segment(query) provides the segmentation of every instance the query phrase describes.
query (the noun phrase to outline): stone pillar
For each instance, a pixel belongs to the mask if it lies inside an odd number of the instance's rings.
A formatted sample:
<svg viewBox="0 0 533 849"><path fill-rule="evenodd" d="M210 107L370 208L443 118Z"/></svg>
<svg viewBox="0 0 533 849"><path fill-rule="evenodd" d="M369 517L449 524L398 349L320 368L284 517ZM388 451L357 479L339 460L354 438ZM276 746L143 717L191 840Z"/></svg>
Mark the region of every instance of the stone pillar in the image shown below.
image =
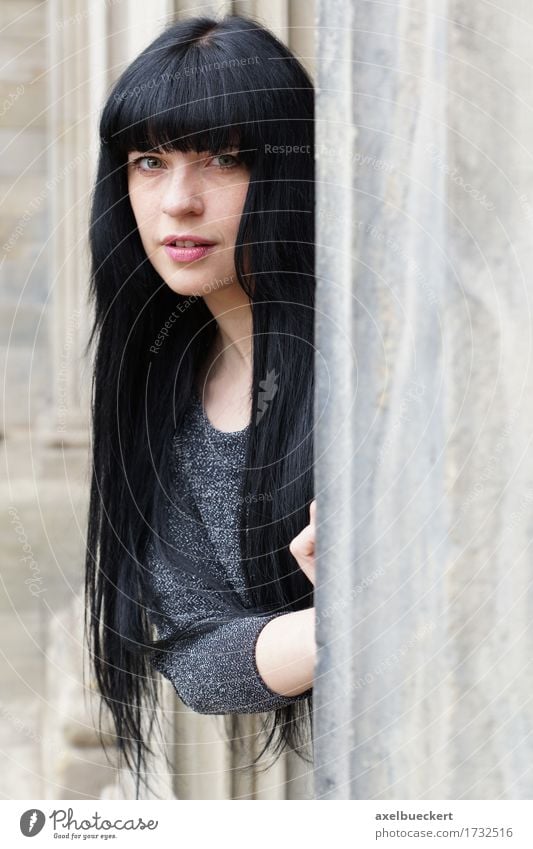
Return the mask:
<svg viewBox="0 0 533 849"><path fill-rule="evenodd" d="M42 749L42 767L46 799L60 799L98 798L103 787L115 778L115 770L113 763L113 735L106 711L104 722L100 729L107 743L111 758L109 763L96 731L99 701L92 677L84 675L85 654L82 631L83 613L82 596L77 596L68 604L55 612L55 616L49 623L44 652L46 659L46 685L42 711L43 744Z"/></svg>
<svg viewBox="0 0 533 849"><path fill-rule="evenodd" d="M531 654L533 643L530 545L533 531L533 470L530 445L533 414L531 359L531 316L533 249L533 99L530 71L533 6L523 0L494 6L475 0L467 5L449 0L451 62L448 101L448 157L432 147L430 156L446 182L448 203L447 288L445 327L447 460L445 490L450 501L448 570L442 579L447 591L452 660L446 684L455 695L448 728L448 792L451 798L530 799L533 793L533 719Z"/></svg>
<svg viewBox="0 0 533 849"><path fill-rule="evenodd" d="M89 143L95 129L91 126L90 59L94 54L88 48L95 18L100 12L99 4L94 4L92 11L86 3L68 3L63 0L51 0L48 4L48 54L47 165L50 193L51 226L47 244L50 287L51 312L49 318L52 365L52 407L41 423L39 436L44 440L66 444L87 444L88 404L87 388L90 384L82 357L83 347L90 324L86 301L89 274L86 244L88 196L95 148Z"/></svg>
<svg viewBox="0 0 533 849"><path fill-rule="evenodd" d="M533 790L531 689L532 599L527 553L531 534L533 490L528 452L532 401L529 345L533 198L531 91L525 71L533 13L531 6L521 2L515 15L476 0L468 4L435 0L383 4L342 2L333 5L320 0L318 21L317 176L318 307L317 408L317 636L319 656L315 688L315 797L348 799L529 798Z"/></svg>
<svg viewBox="0 0 533 849"><path fill-rule="evenodd" d="M447 677L453 656L449 649L448 596L443 582L450 552L446 542L448 520L444 492L444 374L442 324L446 304L444 291L446 222L442 173L426 150L435 143L446 157L446 2L437 0L427 3L341 4L319 4L317 138L318 343L317 511L320 525L317 601L319 658L316 683L315 794L317 798L402 798L445 797L448 791L447 714L453 700Z"/></svg>

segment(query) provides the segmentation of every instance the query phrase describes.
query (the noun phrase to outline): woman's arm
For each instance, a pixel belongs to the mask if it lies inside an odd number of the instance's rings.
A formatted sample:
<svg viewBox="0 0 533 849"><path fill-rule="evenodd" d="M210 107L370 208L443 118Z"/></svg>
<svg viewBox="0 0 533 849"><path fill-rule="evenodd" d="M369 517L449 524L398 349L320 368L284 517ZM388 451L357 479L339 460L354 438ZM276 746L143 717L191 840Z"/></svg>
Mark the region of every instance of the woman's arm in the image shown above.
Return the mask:
<svg viewBox="0 0 533 849"><path fill-rule="evenodd" d="M287 696L271 690L258 672L255 652L256 642L261 632L277 618L286 619L293 614L276 613L270 615L235 617L219 624L213 621L213 629L205 633L194 633L189 636L178 639L172 649L156 653L152 658L152 665L171 681L182 701L195 712L211 714L240 713L253 713L274 710L306 698L309 693ZM165 622L158 627L161 636L169 636ZM212 609L208 615L215 615Z"/></svg>
<svg viewBox="0 0 533 849"><path fill-rule="evenodd" d="M225 605L217 596L198 595L188 579L162 564L150 553L148 557L148 570L157 580L159 601L156 605L167 619L166 623L155 616L160 636L169 636L172 622L181 627L193 627L188 635L176 640L173 649L158 653L152 659L152 665L171 681L183 702L198 713L253 713L278 709L308 697L312 689L316 649L314 635L315 607L300 611L252 616L243 608L243 617L231 613L228 621ZM307 543L305 564L300 555L301 541L305 534L300 534L291 550L302 566L312 565ZM194 626L200 621L213 623L208 633L200 633ZM200 589L203 584L200 573L193 579Z"/></svg>
<svg viewBox="0 0 533 849"><path fill-rule="evenodd" d="M294 696L309 690L313 685L316 656L315 629L315 607L282 615L270 620L260 632L256 644L256 663L259 674L269 689L284 696Z"/></svg>
<svg viewBox="0 0 533 849"><path fill-rule="evenodd" d="M153 667L170 680L182 701L195 712L219 714L234 713L252 713L275 710L306 698L309 692L287 697L270 689L258 671L256 661L256 642L263 629L277 618L285 619L293 615L282 612L250 616L250 611L243 607L242 617L227 609L218 593L198 593L207 589L199 573L194 577L182 574L157 558L150 543L147 559L148 570L152 576L154 598L146 597L150 617L156 626L160 637L171 637L176 626L184 633L172 641L172 646L153 655L151 661Z"/></svg>

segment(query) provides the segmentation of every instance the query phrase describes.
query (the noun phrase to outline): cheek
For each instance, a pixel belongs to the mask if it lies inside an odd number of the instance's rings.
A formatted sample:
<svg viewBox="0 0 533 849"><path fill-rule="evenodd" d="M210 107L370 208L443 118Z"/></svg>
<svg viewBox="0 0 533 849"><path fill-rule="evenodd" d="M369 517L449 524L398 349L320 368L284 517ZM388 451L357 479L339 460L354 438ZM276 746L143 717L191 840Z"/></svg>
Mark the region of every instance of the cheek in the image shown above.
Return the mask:
<svg viewBox="0 0 533 849"><path fill-rule="evenodd" d="M221 206L222 214L229 217L228 222L229 227L235 235L239 228L240 220L244 207L248 189L248 184L236 186L232 190L231 197L226 196Z"/></svg>
<svg viewBox="0 0 533 849"><path fill-rule="evenodd" d="M129 198L134 218L139 235L141 243L148 257L151 249L150 234L150 230L153 221L152 214L150 210L150 204L147 203L147 200L140 191L133 190L129 192Z"/></svg>
<svg viewBox="0 0 533 849"><path fill-rule="evenodd" d="M129 189L129 199L130 203L137 226L139 227L140 219L141 219L140 210L139 195L135 190Z"/></svg>
<svg viewBox="0 0 533 849"><path fill-rule="evenodd" d="M148 225L153 215L152 205L153 205L149 196L139 188L132 186L129 190L129 198L135 220L140 231Z"/></svg>

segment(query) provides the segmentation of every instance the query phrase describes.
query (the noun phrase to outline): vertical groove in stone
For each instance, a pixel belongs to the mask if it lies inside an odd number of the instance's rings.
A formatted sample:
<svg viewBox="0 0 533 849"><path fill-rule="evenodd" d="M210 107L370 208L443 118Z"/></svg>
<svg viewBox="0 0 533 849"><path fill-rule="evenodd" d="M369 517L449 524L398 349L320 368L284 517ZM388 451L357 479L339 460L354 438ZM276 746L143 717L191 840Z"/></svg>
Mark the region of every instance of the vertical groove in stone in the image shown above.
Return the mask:
<svg viewBox="0 0 533 849"><path fill-rule="evenodd" d="M97 7L91 9L82 1L70 6L61 0L55 0L50 6L48 19L50 40L48 81L49 103L46 112L47 120L49 181L47 188L51 222L48 250L52 312L50 339L54 366L53 407L50 426L54 436L59 435L63 442L86 442L89 401L84 369L83 350L88 331L86 300L89 272L87 257L87 225L91 170L90 154L95 152L94 137L96 130L92 124L88 52L88 20L99 13Z"/></svg>

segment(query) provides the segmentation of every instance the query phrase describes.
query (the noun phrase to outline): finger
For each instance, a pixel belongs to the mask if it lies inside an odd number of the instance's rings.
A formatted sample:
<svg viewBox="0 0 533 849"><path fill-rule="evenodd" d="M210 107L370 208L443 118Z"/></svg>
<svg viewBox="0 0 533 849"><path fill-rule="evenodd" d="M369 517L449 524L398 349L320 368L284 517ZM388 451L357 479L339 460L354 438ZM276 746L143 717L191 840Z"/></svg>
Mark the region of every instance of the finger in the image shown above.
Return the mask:
<svg viewBox="0 0 533 849"><path fill-rule="evenodd" d="M309 556L314 553L315 545L315 537L314 533L310 527L307 527L302 534L302 538L300 544L300 551L303 556Z"/></svg>
<svg viewBox="0 0 533 849"><path fill-rule="evenodd" d="M289 549L294 556L307 556L314 550L315 540L315 536L314 529L310 526L306 526L290 543Z"/></svg>

